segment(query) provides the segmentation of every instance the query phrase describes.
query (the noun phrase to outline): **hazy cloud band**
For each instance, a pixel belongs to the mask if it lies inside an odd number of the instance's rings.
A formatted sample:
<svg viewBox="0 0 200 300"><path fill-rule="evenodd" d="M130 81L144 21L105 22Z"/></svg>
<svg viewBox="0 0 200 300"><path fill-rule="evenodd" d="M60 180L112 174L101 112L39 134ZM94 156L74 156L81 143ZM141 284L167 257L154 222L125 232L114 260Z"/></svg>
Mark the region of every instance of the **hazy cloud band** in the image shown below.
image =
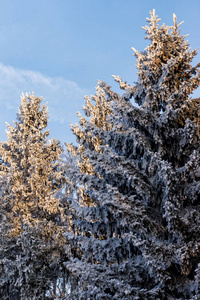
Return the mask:
<svg viewBox="0 0 200 300"><path fill-rule="evenodd" d="M67 120L68 122L72 122L75 116L75 112L81 109L84 102L84 95L88 94L88 91L79 87L75 82L65 79L61 77L51 77L44 75L39 72L28 70L18 69L11 66L6 66L0 63L0 105L3 103L8 110L15 109L17 114L17 109L20 104L20 97L22 93L30 92L34 92L36 96L41 96L45 98L44 103L48 102L48 106L50 114L50 120L56 121L62 123Z"/></svg>

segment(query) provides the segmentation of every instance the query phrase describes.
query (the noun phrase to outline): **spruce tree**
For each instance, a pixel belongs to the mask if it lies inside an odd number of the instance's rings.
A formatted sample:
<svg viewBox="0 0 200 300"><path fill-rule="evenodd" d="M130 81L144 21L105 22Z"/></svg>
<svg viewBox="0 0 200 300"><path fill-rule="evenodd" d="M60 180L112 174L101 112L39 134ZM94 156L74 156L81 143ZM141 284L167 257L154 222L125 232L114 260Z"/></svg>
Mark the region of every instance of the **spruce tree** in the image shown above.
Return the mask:
<svg viewBox="0 0 200 300"><path fill-rule="evenodd" d="M21 103L15 126L7 124L8 129L7 134L8 141L0 143L0 154L3 160L0 171L1 184L2 190L1 201L2 223L0 254L0 294L2 299L44 299L45 295L49 295L55 292L56 288L56 282L64 253L64 240L63 235L65 222L64 207L57 195L65 181L63 172L60 165L61 157L63 150L59 141L52 139L48 142L49 130L45 130L48 120L48 113L46 105L40 106L42 98L29 94L21 96ZM54 281L54 285L51 292L51 287Z"/></svg>
<svg viewBox="0 0 200 300"><path fill-rule="evenodd" d="M74 257L64 265L71 274L71 299L199 299L200 295L200 205L200 148L199 135L200 121L199 117L200 99L192 99L191 94L199 86L200 78L199 65L192 67L191 62L197 51L189 49L189 44L180 33L175 14L173 18L174 22L173 26L160 25L154 9L147 20L150 24L144 27L150 44L142 53L134 49L137 58L138 82L131 87L118 76L113 76L125 92L121 96L113 91L105 82L99 82L96 95L92 97L94 104L86 97L85 118L80 115L80 126L76 125L72 129L77 138L79 146L67 145L70 152L77 156L77 164L71 171L71 176L77 184L77 195L71 203L73 219L67 236L74 248L68 246L68 250ZM134 101L140 106L135 106Z"/></svg>

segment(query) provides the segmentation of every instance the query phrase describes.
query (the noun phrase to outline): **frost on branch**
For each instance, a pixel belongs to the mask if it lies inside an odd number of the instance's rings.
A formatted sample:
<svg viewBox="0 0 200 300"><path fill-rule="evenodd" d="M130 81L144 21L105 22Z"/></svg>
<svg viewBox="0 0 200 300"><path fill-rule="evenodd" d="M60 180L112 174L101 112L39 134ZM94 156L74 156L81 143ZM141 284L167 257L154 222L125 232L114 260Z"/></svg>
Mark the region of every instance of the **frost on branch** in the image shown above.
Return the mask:
<svg viewBox="0 0 200 300"><path fill-rule="evenodd" d="M0 257L0 298L5 299L42 299L53 280L58 276L59 264L65 256L64 251L64 240L63 236L65 219L64 206L56 195L65 182L64 172L61 168L60 156L63 151L59 141L53 139L48 143L49 130L45 130L47 126L48 118L48 113L46 105L40 106L42 99L30 94L21 97L21 103L15 126L8 125L7 135L8 141L0 143L0 154L3 161L0 167L1 191L1 211L4 215L5 223L1 232Z"/></svg>
<svg viewBox="0 0 200 300"><path fill-rule="evenodd" d="M161 27L157 23L160 21L155 14L155 10L150 13L152 18L147 18L148 24L144 28L147 34L146 39L150 40L150 45L146 47L144 52L137 51L133 48L137 59L138 77L138 82L136 90L134 94L135 101L140 105L149 107L154 112L166 110L166 107L178 108L199 85L199 63L196 67L192 67L191 62L197 53L196 50L191 50L189 47L188 41L185 41L185 36L181 36L178 27L183 23L177 24L177 19L175 15L173 16L174 24L173 26L166 26L164 23Z"/></svg>
<svg viewBox="0 0 200 300"><path fill-rule="evenodd" d="M175 14L173 26L160 25L154 9L147 20L149 24L144 27L150 44L143 52L135 51L138 71L138 81L132 88L118 76L113 77L125 92L122 96L116 93L104 82L98 82L98 93L92 97L93 105L88 97L84 109L86 117L80 117L80 125L72 128L79 144L77 148L70 145L69 150L76 153L77 166L69 171L77 184L76 198L71 202L73 213L71 231L65 234L71 239L73 247L73 258L65 263L73 285L69 299L198 299L199 287L200 237L199 233L200 219L200 160L199 125L200 98L191 99L192 92L199 86L199 68L191 66L192 59L196 54L196 50L190 50L188 44L180 34L179 26ZM130 103L131 97L139 104L139 108Z"/></svg>

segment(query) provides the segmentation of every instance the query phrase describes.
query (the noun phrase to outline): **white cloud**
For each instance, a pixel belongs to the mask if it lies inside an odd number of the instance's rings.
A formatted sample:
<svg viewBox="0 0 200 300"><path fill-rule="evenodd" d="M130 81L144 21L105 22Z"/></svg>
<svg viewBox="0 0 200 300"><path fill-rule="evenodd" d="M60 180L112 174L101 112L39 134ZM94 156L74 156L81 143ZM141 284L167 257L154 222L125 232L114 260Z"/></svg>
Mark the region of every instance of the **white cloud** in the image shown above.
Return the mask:
<svg viewBox="0 0 200 300"><path fill-rule="evenodd" d="M8 110L13 109L18 113L18 108L20 104L20 97L22 93L30 92L34 92L35 95L44 97L43 105L47 102L48 107L50 115L50 120L62 123L66 121L72 123L76 116L76 111L81 110L82 106L84 103L84 95L88 94L88 91L79 87L75 82L65 79L61 77L51 77L44 75L39 72L28 70L18 69L11 66L6 66L0 63L0 106L6 107Z"/></svg>

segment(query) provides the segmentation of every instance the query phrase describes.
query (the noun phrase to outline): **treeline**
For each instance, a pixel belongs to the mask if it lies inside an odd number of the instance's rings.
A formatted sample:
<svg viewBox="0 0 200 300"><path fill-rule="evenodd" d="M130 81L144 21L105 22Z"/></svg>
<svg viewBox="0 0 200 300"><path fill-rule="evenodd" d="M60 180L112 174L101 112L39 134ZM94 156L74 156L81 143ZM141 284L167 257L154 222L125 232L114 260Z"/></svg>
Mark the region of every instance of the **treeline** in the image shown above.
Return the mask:
<svg viewBox="0 0 200 300"><path fill-rule="evenodd" d="M119 76L113 76L123 91L122 95L116 93L104 82L98 82L95 95L85 98L84 117L79 113L80 122L71 128L76 137L78 146L67 144L65 150L59 141L54 139L48 140L48 113L46 105L41 106L42 98L29 94L23 95L14 127L8 124L7 141L0 143L0 189L1 193L0 220L0 298L5 300L60 299L100 300L119 299L190 299L200 300L200 98L195 99L190 96L200 83L200 63L193 68L192 61L198 52L189 48L189 44L181 34L175 14L172 26L160 25L154 9L147 20L148 24L144 27L149 45L141 52L134 49L134 55L137 59L138 81L132 86L123 81Z"/></svg>

